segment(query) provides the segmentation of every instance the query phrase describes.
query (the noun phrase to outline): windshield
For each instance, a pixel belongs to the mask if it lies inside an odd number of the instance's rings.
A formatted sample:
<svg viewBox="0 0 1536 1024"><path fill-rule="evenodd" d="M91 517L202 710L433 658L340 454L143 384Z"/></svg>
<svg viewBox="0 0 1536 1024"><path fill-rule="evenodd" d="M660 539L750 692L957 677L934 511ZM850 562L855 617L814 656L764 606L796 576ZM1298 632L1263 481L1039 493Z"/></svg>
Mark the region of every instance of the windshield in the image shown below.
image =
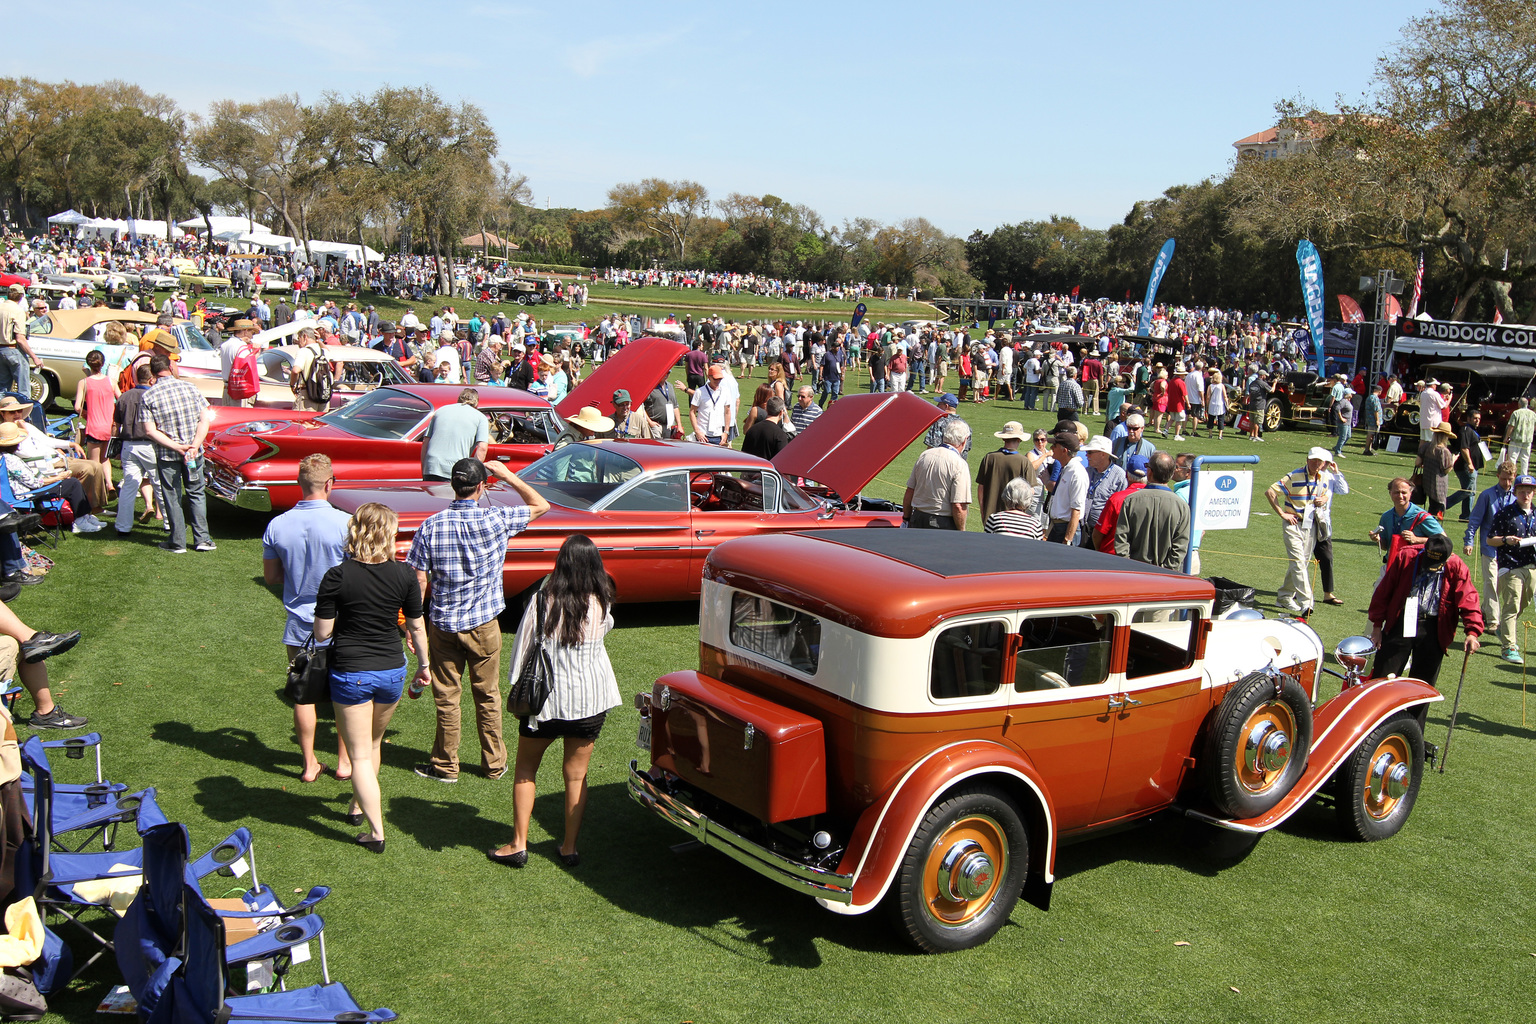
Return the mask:
<svg viewBox="0 0 1536 1024"><path fill-rule="evenodd" d="M575 509L588 509L616 490L624 483L642 473L641 467L631 459L602 444L574 443L560 448L534 463L519 476L552 503Z"/></svg>
<svg viewBox="0 0 1536 1024"><path fill-rule="evenodd" d="M387 388L371 392L317 419L360 437L394 440L403 439L432 409L430 403L415 395Z"/></svg>
<svg viewBox="0 0 1536 1024"><path fill-rule="evenodd" d="M212 351L213 347L195 324L189 322L177 326L176 330L180 333L183 349Z"/></svg>

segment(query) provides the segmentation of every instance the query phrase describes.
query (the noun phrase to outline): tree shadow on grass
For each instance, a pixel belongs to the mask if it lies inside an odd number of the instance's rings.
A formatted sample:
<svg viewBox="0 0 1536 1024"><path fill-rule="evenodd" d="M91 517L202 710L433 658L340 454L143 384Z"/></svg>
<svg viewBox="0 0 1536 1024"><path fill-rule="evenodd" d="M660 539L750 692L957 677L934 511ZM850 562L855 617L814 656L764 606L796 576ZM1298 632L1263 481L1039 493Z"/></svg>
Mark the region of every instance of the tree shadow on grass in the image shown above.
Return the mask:
<svg viewBox="0 0 1536 1024"><path fill-rule="evenodd" d="M852 950L882 953L915 953L879 912L853 917L834 914L737 863L715 849L695 848L674 852L673 847L687 842L687 836L639 807L629 796L624 782L591 787L578 846L583 861L570 874L620 910L686 930L697 940L742 958L772 966L815 968L823 963L815 942L823 939ZM554 839L530 842L529 870L565 870L556 857L564 829L563 788L541 793L533 809L535 822ZM510 838L510 825L500 824L496 842Z"/></svg>

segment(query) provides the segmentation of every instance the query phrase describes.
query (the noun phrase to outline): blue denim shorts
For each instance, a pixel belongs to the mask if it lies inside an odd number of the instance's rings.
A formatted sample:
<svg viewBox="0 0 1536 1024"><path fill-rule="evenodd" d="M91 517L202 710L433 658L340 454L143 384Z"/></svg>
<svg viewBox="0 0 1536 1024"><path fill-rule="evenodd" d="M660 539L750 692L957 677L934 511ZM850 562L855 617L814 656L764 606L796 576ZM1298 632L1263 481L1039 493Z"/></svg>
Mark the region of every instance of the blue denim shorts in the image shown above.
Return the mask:
<svg viewBox="0 0 1536 1024"><path fill-rule="evenodd" d="M331 702L336 705L350 706L370 702L382 704L394 704L400 700L408 668L403 665L394 669L350 672L331 671L330 675L331 691Z"/></svg>

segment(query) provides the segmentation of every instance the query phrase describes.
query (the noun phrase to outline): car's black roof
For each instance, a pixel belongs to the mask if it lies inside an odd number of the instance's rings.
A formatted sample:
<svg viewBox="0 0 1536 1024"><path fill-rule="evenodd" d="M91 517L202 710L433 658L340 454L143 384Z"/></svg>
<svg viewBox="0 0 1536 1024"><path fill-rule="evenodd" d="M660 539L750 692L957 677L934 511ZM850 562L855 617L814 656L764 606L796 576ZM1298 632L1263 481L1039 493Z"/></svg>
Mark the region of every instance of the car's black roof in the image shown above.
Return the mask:
<svg viewBox="0 0 1536 1024"><path fill-rule="evenodd" d="M1185 574L1153 565L1084 548L1005 535L942 530L865 528L806 532L801 535L878 554L946 578L987 573L1060 571L1135 572L1181 576Z"/></svg>

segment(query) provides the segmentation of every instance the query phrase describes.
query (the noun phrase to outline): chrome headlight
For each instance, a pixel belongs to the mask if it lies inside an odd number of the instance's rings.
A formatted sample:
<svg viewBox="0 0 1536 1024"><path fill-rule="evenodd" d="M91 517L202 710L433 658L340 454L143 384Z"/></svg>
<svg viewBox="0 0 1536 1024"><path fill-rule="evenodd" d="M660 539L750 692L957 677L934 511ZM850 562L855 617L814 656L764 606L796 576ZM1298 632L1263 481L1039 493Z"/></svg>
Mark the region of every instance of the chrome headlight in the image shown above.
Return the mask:
<svg viewBox="0 0 1536 1024"><path fill-rule="evenodd" d="M286 421L275 421L253 420L235 425L227 429L225 433L235 435L249 435L267 432L280 429L288 425Z"/></svg>

